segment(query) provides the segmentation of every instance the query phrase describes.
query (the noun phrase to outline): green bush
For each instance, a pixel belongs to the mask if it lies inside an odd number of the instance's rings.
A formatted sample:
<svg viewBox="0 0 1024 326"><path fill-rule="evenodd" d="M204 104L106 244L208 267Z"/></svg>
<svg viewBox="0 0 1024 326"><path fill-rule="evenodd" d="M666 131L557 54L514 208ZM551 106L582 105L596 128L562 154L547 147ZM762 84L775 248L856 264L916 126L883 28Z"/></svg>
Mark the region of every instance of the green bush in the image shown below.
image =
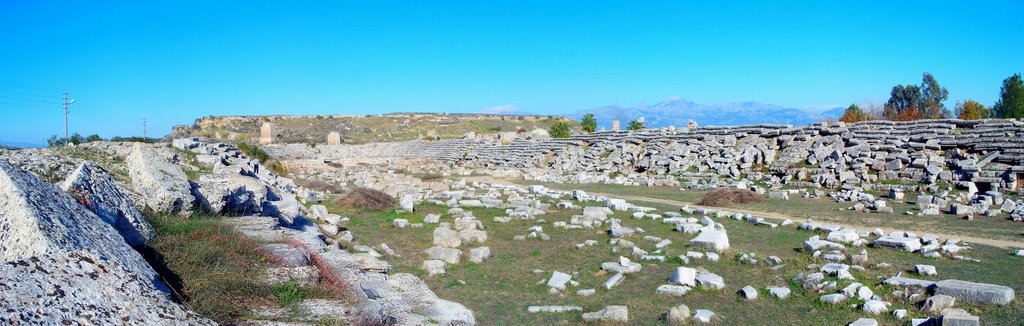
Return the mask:
<svg viewBox="0 0 1024 326"><path fill-rule="evenodd" d="M557 121L551 124L550 136L553 138L566 138L571 137L569 127L565 122Z"/></svg>

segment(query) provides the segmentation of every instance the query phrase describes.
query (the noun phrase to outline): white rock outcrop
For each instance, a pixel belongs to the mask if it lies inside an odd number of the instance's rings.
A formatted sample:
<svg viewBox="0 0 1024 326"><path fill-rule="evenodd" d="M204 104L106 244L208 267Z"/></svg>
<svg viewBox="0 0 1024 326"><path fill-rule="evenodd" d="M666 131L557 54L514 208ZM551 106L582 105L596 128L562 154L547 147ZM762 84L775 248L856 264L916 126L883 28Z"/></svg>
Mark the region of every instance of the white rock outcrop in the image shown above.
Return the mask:
<svg viewBox="0 0 1024 326"><path fill-rule="evenodd" d="M213 322L174 303L162 292L153 288L150 281L127 269L116 261L104 259L101 254L90 250L74 251L57 250L0 265L0 307L18 307L12 311L5 309L0 315L0 325L50 325L73 324L110 325L217 325Z"/></svg>
<svg viewBox="0 0 1024 326"><path fill-rule="evenodd" d="M137 251L133 249L111 225L81 205L67 193L27 172L11 165L4 160L0 160L0 261L25 259L61 249L70 250L93 249L98 256L118 263L147 281L156 288L165 289L164 285L158 281L157 274Z"/></svg>
<svg viewBox="0 0 1024 326"><path fill-rule="evenodd" d="M101 218L105 222L114 227L127 243L133 246L142 245L155 236L154 229L144 218L117 186L107 171L89 160L79 165L77 169L60 184L61 188L73 197L81 204Z"/></svg>
<svg viewBox="0 0 1024 326"><path fill-rule="evenodd" d="M133 185L138 193L143 194L142 200L146 207L157 212L166 212L184 215L190 215L194 200L189 182L186 175L179 166L170 163L158 154L154 149L142 144L136 144L127 157L125 162Z"/></svg>
<svg viewBox="0 0 1024 326"><path fill-rule="evenodd" d="M261 213L263 202L269 199L269 189L257 179L239 174L221 174L219 175L203 175L199 178L195 192L198 202L208 211L232 216L237 215Z"/></svg>

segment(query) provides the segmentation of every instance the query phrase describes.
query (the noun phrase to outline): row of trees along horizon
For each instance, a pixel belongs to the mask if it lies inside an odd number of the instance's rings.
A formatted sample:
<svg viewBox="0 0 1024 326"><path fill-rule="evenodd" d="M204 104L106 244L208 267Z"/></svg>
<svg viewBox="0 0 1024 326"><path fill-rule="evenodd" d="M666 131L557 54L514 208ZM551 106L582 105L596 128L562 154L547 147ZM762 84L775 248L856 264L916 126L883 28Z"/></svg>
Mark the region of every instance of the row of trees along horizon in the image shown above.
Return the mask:
<svg viewBox="0 0 1024 326"><path fill-rule="evenodd" d="M62 147L66 144L77 145L85 143L108 140L101 137L97 134L87 135L89 136L83 136L77 133L73 133L67 138L54 135L47 139L47 147ZM115 136L109 139L109 141L116 142L137 142L154 143L159 142L162 138L151 138L134 136L128 137Z"/></svg>
<svg viewBox="0 0 1024 326"><path fill-rule="evenodd" d="M851 104L844 112L839 121L848 123L873 120L907 121L927 119L942 119L955 118L965 120L974 120L991 118L1024 119L1024 81L1019 73L1003 80L999 98L991 108L971 99L956 103L952 112L946 108L944 103L948 97L948 89L940 86L932 74L924 72L921 85L895 85L890 92L890 98L881 108L871 104L865 109L856 104ZM551 138L567 138L571 136L570 125L560 120L551 124L550 133ZM593 114L585 114L580 121L580 128L587 133L596 132L597 120ZM640 130L645 128L644 122L638 119L630 121L625 130Z"/></svg>
<svg viewBox="0 0 1024 326"><path fill-rule="evenodd" d="M872 105L866 108L862 108L856 104L851 104L844 112L839 121L846 122L854 122L876 120L908 121L926 119L941 119L954 118L966 120L974 120L991 118L1018 119L1024 118L1024 81L1019 73L1013 75L1003 80L999 98L995 104L989 107L972 99L968 99L955 104L952 112L946 108L944 103L948 97L948 89L940 86L934 76L927 72L923 74L921 85L896 85L891 90L889 100L880 108Z"/></svg>

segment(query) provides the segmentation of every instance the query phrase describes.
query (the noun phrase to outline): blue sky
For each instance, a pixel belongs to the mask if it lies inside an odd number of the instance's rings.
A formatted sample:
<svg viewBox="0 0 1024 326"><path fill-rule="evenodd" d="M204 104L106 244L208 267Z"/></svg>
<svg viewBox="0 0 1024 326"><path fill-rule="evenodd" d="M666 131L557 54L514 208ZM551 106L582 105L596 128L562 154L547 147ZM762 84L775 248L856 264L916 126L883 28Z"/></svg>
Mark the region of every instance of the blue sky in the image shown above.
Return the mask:
<svg viewBox="0 0 1024 326"><path fill-rule="evenodd" d="M204 115L269 114L364 114L402 111L475 112L496 107L543 113L566 113L599 106L653 103L676 95L700 103L755 101L794 107L827 107L867 101L884 102L892 85L919 82L922 72L929 71L950 91L949 108L957 100L972 98L988 105L995 102L1002 78L1024 70L1024 1L947 2L943 1L810 1L697 3L638 1L148 1L39 1L0 1L0 142L39 144L51 134L64 133L59 92L68 91L77 102L72 106L71 129L83 134L142 135L142 118L150 122L150 135L165 135L174 124L187 124Z"/></svg>

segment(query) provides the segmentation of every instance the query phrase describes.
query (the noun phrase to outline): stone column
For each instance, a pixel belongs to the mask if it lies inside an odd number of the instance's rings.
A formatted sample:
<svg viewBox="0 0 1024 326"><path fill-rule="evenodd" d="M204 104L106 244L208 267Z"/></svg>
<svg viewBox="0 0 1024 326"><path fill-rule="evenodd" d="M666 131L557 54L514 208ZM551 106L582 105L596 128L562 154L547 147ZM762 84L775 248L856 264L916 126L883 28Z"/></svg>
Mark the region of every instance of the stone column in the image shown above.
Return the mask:
<svg viewBox="0 0 1024 326"><path fill-rule="evenodd" d="M260 135L259 142L262 145L269 144L273 143L274 139L273 126L270 122L264 122L261 127L260 131Z"/></svg>
<svg viewBox="0 0 1024 326"><path fill-rule="evenodd" d="M330 145L336 145L341 144L341 137L339 133L337 132L329 132L327 136L327 144Z"/></svg>
<svg viewBox="0 0 1024 326"><path fill-rule="evenodd" d="M613 120L612 123L612 131L619 131L621 130L620 121L618 120Z"/></svg>

